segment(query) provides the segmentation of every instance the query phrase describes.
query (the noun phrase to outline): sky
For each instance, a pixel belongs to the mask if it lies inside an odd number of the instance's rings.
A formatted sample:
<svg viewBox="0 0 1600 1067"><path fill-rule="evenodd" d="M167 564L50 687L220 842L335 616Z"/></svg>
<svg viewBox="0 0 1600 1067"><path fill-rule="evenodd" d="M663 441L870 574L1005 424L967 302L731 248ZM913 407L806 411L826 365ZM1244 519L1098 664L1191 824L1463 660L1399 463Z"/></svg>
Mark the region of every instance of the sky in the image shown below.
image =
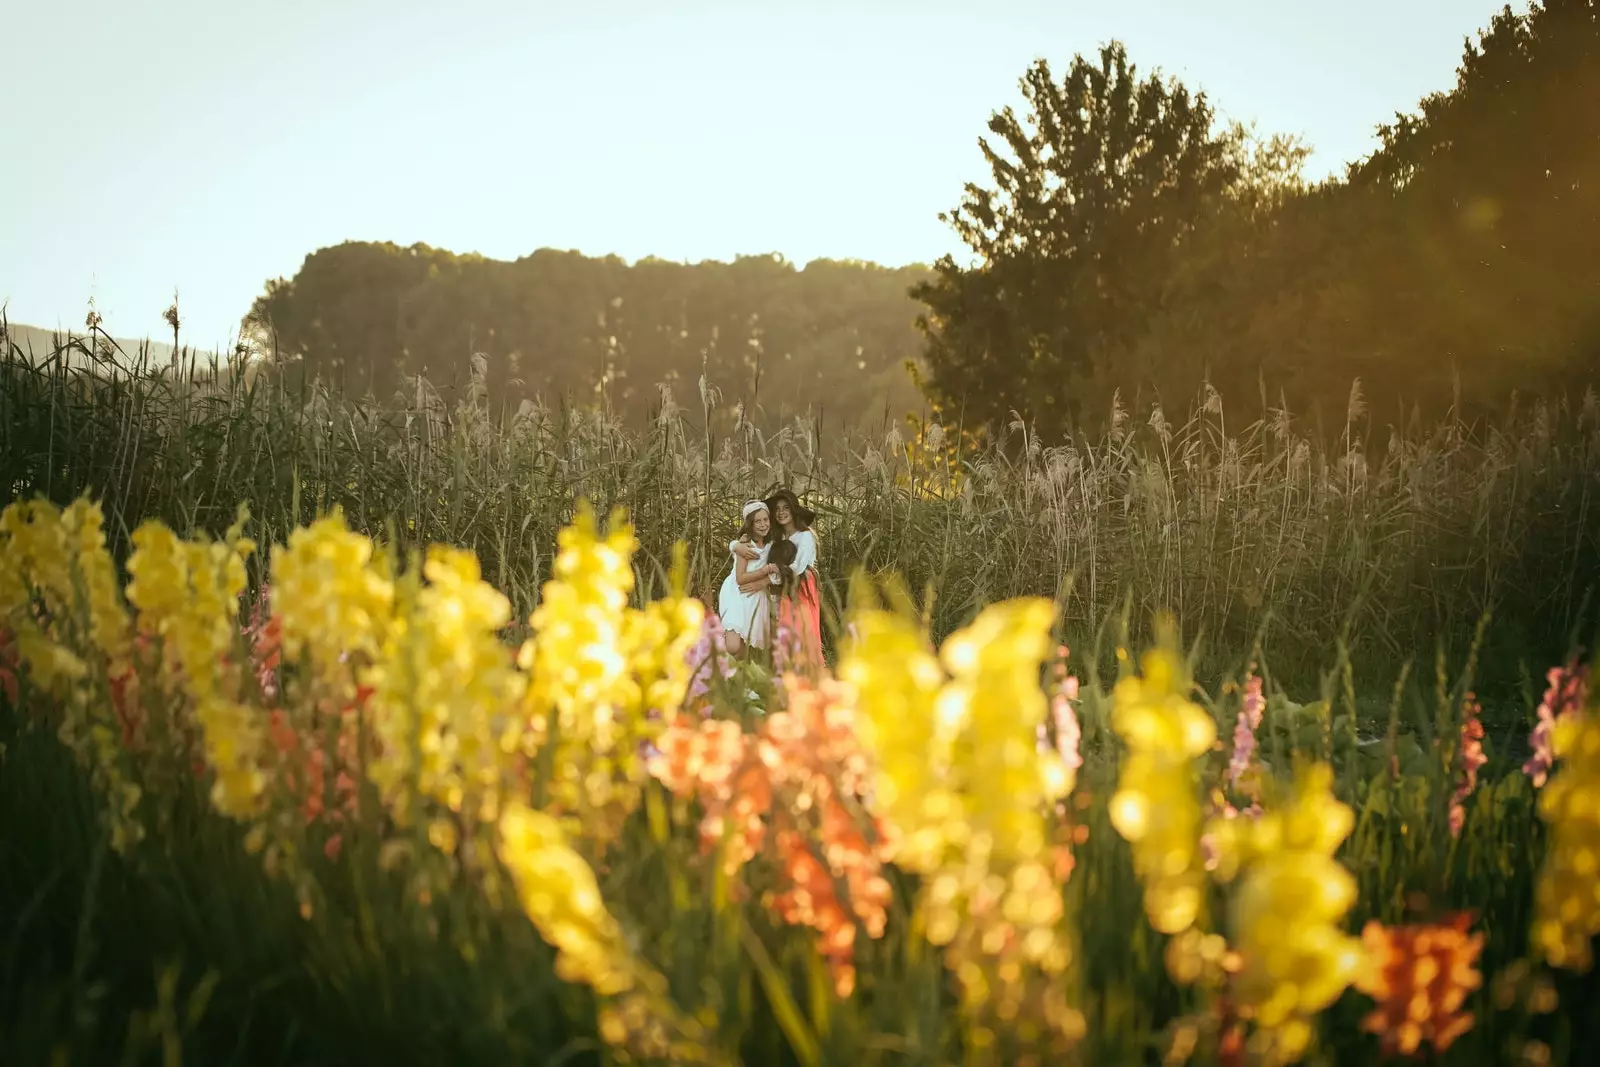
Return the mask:
<svg viewBox="0 0 1600 1067"><path fill-rule="evenodd" d="M251 4L213 0L0 0L0 302L13 322L80 329L91 297L115 336L168 338L161 316L178 290L185 344L224 346L269 277L291 277L311 251L347 240L388 240L512 260L542 247L692 262L777 251L798 264L821 257L925 264L960 247L938 215L959 203L963 183L988 176L977 144L992 111L1021 101L1016 82L1036 57L1063 75L1073 56L1119 38L1142 73L1156 68L1205 93L1224 117L1303 137L1314 149L1307 176L1326 177L1376 147L1375 127L1453 83L1465 40L1486 25L1502 0L1344 0L1341 4L1248 0L903 0L718 2L288 0Z"/></svg>

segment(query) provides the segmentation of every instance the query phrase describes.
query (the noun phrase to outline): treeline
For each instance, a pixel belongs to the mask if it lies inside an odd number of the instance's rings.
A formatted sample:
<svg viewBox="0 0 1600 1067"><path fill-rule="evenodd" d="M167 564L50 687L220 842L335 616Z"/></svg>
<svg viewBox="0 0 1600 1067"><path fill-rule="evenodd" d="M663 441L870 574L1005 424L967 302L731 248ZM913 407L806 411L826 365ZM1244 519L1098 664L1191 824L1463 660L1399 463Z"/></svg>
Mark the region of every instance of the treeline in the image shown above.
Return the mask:
<svg viewBox="0 0 1600 1067"><path fill-rule="evenodd" d="M310 255L295 278L270 284L245 321L249 343L349 392L390 395L419 373L444 388L466 381L474 352L486 355L491 397L510 405L535 395L603 405L632 422L655 410L665 381L681 406L698 408L701 375L721 390L719 411L780 418L808 411L850 430L932 406L945 426L1006 427L1020 414L1048 441L1079 427L1095 433L1117 395L1138 412L1158 397L1183 408L1211 387L1230 397L1230 412L1254 417L1266 407L1317 413L1329 431L1343 427L1355 380L1380 423L1501 410L1510 394L1580 392L1600 375L1600 0L1551 0L1517 16L1507 7L1465 51L1456 85L1380 130L1380 149L1338 179L1311 186L1300 177L1306 146L1219 125L1208 100L1173 80L1140 75L1120 44L1074 60L1061 79L1042 61L1021 79L1026 112L996 112L984 142L993 181L971 184L947 220L974 252L975 263L892 269L856 262L814 262L801 269L770 255L688 266L649 259L634 265L544 249L510 264L418 246L347 244Z"/></svg>
<svg viewBox="0 0 1600 1067"><path fill-rule="evenodd" d="M1139 76L1120 45L1076 61L1059 81L1041 61L1022 80L1028 113L998 112L985 139L993 183L971 186L949 219L983 262L969 270L946 258L918 294L928 305L928 384L948 417L962 411L968 423L1004 424L1018 410L1048 437L1087 415L1106 412L1111 392L1188 403L1209 382L1226 396L1321 411L1326 428L1342 428L1357 377L1369 406L1385 421L1503 408L1509 394L1582 390L1600 374L1600 0L1549 0L1519 16L1506 9L1466 48L1455 87L1380 130L1380 148L1337 180L1309 187L1298 177L1307 149L1281 136L1256 140L1240 128L1218 129L1209 101L1173 81Z"/></svg>
<svg viewBox="0 0 1600 1067"><path fill-rule="evenodd" d="M271 282L245 321L249 342L261 354L304 361L302 369L348 394L388 398L419 374L443 390L465 387L474 354L484 354L490 396L513 412L523 398L602 405L634 424L660 407L662 382L671 386L674 403L696 412L709 400L730 417L741 405L750 417L769 421L809 412L850 429L891 414L896 420L921 402L904 364L917 355L916 306L906 294L928 268L891 269L854 261L813 261L801 269L775 255L689 265L649 259L630 265L616 257L597 258L546 249L509 263L417 245L348 243L311 254L293 280ZM715 393L701 394L702 376Z"/></svg>

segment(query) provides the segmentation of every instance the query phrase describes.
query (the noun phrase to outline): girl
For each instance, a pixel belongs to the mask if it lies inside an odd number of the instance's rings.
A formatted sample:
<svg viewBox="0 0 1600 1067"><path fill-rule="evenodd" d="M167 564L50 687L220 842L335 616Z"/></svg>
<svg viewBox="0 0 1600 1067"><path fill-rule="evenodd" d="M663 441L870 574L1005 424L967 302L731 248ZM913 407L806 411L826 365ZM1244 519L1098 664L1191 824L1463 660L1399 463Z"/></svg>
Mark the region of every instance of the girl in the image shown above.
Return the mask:
<svg viewBox="0 0 1600 1067"><path fill-rule="evenodd" d="M800 637L802 659L815 665L822 665L819 588L816 575L817 545L815 536L810 527L815 518L815 512L801 505L793 492L784 486L771 494L765 502L780 537L794 544L794 558L789 567L793 574L792 592L779 598L779 613Z"/></svg>
<svg viewBox="0 0 1600 1067"><path fill-rule="evenodd" d="M769 641L776 671L821 664L810 656L806 636L807 626L797 605L796 596L798 580L793 569L799 553L796 541L779 536L773 540L767 558L768 564L777 568L773 581L770 598L776 614L775 627L770 632Z"/></svg>
<svg viewBox="0 0 1600 1067"><path fill-rule="evenodd" d="M770 510L763 501L751 501L742 508L743 525L738 538L729 545L733 561L732 569L722 585L719 596L719 613L730 653L739 654L746 645L763 648L767 646L769 613L768 592L778 568L766 562L771 528Z"/></svg>

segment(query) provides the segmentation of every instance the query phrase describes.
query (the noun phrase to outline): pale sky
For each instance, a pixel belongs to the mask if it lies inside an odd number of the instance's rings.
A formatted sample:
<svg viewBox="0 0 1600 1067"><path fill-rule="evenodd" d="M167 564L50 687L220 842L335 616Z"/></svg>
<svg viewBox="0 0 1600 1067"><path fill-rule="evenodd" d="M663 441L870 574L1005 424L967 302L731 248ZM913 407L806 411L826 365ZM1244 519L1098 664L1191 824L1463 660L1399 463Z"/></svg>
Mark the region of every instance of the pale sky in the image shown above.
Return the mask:
<svg viewBox="0 0 1600 1067"><path fill-rule="evenodd" d="M988 178L976 143L992 110L1020 100L1016 81L1039 55L1064 74L1072 56L1118 37L1142 72L1158 67L1206 93L1225 116L1305 137L1316 149L1308 174L1323 177L1375 147L1374 127L1452 83L1465 38L1488 24L1498 0L1345 0L1341 4L1258 0L921 0L573 3L503 0L276 0L248 5L230 0L0 0L0 299L14 322L80 329L91 294L115 335L165 337L161 314L178 288L188 344L225 344L268 277L293 275L309 252L350 239L418 242L510 260L541 247L694 261L776 251L799 263L818 257L925 263L958 247L936 215L959 202L963 182Z"/></svg>

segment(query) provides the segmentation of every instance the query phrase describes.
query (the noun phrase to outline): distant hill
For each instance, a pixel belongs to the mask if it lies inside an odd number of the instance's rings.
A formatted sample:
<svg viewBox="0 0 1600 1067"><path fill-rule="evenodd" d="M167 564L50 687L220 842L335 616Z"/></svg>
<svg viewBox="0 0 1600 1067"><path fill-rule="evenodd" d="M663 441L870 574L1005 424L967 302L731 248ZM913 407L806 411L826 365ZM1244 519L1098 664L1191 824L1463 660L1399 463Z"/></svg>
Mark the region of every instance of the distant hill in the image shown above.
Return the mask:
<svg viewBox="0 0 1600 1067"><path fill-rule="evenodd" d="M0 346L7 353L14 347L25 358L33 362L42 362L64 348L68 364L74 366L87 366L91 361L73 342L81 342L86 348L95 346L87 331L79 330L65 332L12 322L4 325L5 334ZM173 345L150 340L137 341L113 337L110 342L114 345L112 359L119 364L132 365L142 360L151 366L164 366L172 364ZM210 352L198 354L202 363L209 362Z"/></svg>

